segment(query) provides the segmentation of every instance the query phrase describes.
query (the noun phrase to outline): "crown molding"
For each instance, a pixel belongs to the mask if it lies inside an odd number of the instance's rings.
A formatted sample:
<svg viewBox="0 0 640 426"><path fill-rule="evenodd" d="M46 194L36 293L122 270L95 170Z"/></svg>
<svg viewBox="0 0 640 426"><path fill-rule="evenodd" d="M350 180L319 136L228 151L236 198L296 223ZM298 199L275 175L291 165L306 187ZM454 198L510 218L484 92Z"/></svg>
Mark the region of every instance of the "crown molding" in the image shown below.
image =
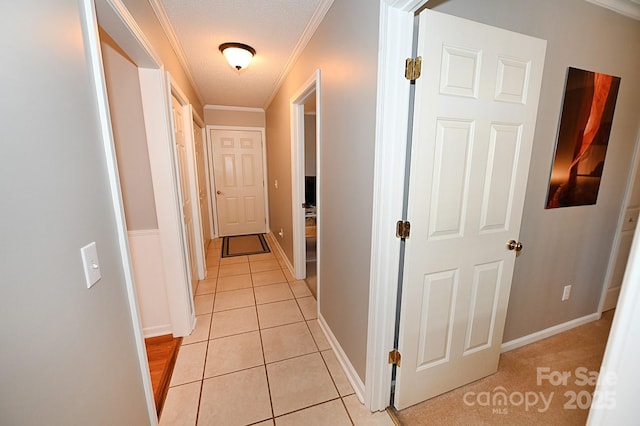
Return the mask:
<svg viewBox="0 0 640 426"><path fill-rule="evenodd" d="M247 107L230 106L220 105L214 105L208 104L204 105L204 109L217 110L237 111L246 112L255 112L264 113L265 111L263 108Z"/></svg>
<svg viewBox="0 0 640 426"><path fill-rule="evenodd" d="M192 86L200 104L205 104L201 97L199 88L193 77L191 68L187 60L181 45L178 39L164 7L160 0L148 0L163 30L169 41L171 46L177 57L179 62L183 69L191 85Z"/></svg>
<svg viewBox="0 0 640 426"><path fill-rule="evenodd" d="M636 0L585 0L588 2L611 10L618 13L637 20L640 20L640 1Z"/></svg>
<svg viewBox="0 0 640 426"><path fill-rule="evenodd" d="M335 0L321 0L305 29L299 39L283 70L274 84L273 89L271 94L265 103L264 108L266 110L273 100L288 75L304 50L311 38L315 33L318 27L326 15Z"/></svg>

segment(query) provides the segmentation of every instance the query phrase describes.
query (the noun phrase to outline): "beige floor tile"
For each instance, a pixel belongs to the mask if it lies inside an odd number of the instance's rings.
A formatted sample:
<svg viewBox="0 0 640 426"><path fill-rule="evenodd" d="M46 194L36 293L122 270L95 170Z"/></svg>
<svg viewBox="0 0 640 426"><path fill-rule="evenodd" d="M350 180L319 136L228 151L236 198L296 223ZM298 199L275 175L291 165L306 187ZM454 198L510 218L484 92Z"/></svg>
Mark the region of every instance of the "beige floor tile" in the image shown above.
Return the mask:
<svg viewBox="0 0 640 426"><path fill-rule="evenodd" d="M216 288L217 279L215 278L210 278L203 280L199 281L196 291L196 295L210 294L215 292Z"/></svg>
<svg viewBox="0 0 640 426"><path fill-rule="evenodd" d="M225 265L241 263L247 263L248 261L248 257L246 256L234 256L236 257L232 257L222 258L220 260L220 265Z"/></svg>
<svg viewBox="0 0 640 426"><path fill-rule="evenodd" d="M202 315L196 316L196 326L191 335L183 337L182 345L192 344L198 342L207 341L209 337L209 330L211 319L211 314Z"/></svg>
<svg viewBox="0 0 640 426"><path fill-rule="evenodd" d="M204 368L205 357L207 349L207 342L201 342L180 347L170 384L170 386L175 386L196 381L202 380Z"/></svg>
<svg viewBox="0 0 640 426"><path fill-rule="evenodd" d="M344 403L351 418L355 426L394 426L394 423L386 411L372 413L360 402L355 394L347 397L343 398Z"/></svg>
<svg viewBox="0 0 640 426"><path fill-rule="evenodd" d="M317 347L305 322L299 322L297 323L261 330L263 347L265 360L268 363L274 362L307 354L317 351Z"/></svg>
<svg viewBox="0 0 640 426"><path fill-rule="evenodd" d="M286 279L284 275L281 270L269 271L252 273L253 286L259 286L272 284L279 283L285 283Z"/></svg>
<svg viewBox="0 0 640 426"><path fill-rule="evenodd" d="M218 270L218 265L214 265L212 266L207 266L207 277L212 278L217 278Z"/></svg>
<svg viewBox="0 0 640 426"><path fill-rule="evenodd" d="M275 261L276 259L275 255L271 252L272 253L264 253L252 255L248 256L249 261L252 262L271 261Z"/></svg>
<svg viewBox="0 0 640 426"><path fill-rule="evenodd" d="M199 381L170 388L167 394L159 424L161 426L191 426L195 424L197 416L202 382Z"/></svg>
<svg viewBox="0 0 640 426"><path fill-rule="evenodd" d="M214 253L210 251L207 253L206 260L206 265L207 267L212 266L218 266L220 262L220 258L219 253ZM217 249L216 252L218 251Z"/></svg>
<svg viewBox="0 0 640 426"><path fill-rule="evenodd" d="M251 273L270 271L281 270L279 263L275 260L267 260L269 261L250 262Z"/></svg>
<svg viewBox="0 0 640 426"><path fill-rule="evenodd" d="M312 296L312 294L304 280L297 280L293 282L289 282L289 284L296 298L307 297Z"/></svg>
<svg viewBox="0 0 640 426"><path fill-rule="evenodd" d="M210 335L210 339L228 336L258 330L258 325L255 307L249 307L245 308L237 309L227 311L217 312L212 315L212 319Z"/></svg>
<svg viewBox="0 0 640 426"><path fill-rule="evenodd" d="M287 281L288 282L292 282L296 281L296 279L287 268L283 268L284 270L284 274Z"/></svg>
<svg viewBox="0 0 640 426"><path fill-rule="evenodd" d="M336 386L341 397L355 393L348 379L334 353L333 350L322 351L321 354L327 366Z"/></svg>
<svg viewBox="0 0 640 426"><path fill-rule="evenodd" d="M297 303L293 300L284 301L267 304L257 306L258 316L261 329L303 321L304 319L298 307Z"/></svg>
<svg viewBox="0 0 640 426"><path fill-rule="evenodd" d="M299 298L297 300L299 306L304 316L305 320L311 320L317 318L317 304L315 299L311 296L307 297Z"/></svg>
<svg viewBox="0 0 640 426"><path fill-rule="evenodd" d="M283 416L275 419L276 426L297 426L301 425L310 426L351 426L351 422L341 399L337 399Z"/></svg>
<svg viewBox="0 0 640 426"><path fill-rule="evenodd" d="M288 283L283 283L279 284L275 284L263 286L255 287L254 289L256 304L262 304L275 302L280 301L293 299L294 297L292 292L289 287Z"/></svg>
<svg viewBox="0 0 640 426"><path fill-rule="evenodd" d="M218 273L218 278L237 275L248 274L251 272L249 267L249 263L244 262L242 263L236 263L230 264L220 265Z"/></svg>
<svg viewBox="0 0 640 426"><path fill-rule="evenodd" d="M248 288L252 287L252 282L250 274L245 274L243 275L239 275L224 277L218 279L217 288L218 292L226 291L235 290L243 288Z"/></svg>
<svg viewBox="0 0 640 426"><path fill-rule="evenodd" d="M205 295L194 296L195 311L195 315L201 315L213 312L214 294L207 294Z"/></svg>
<svg viewBox="0 0 640 426"><path fill-rule="evenodd" d="M244 289L221 292L217 293L214 304L214 312L218 312L231 309L234 309L251 306L255 305L254 295L252 287Z"/></svg>
<svg viewBox="0 0 640 426"><path fill-rule="evenodd" d="M198 420L198 426L212 425L216 426L223 425L227 426L244 425L266 420L272 417L267 381L264 366L249 369L204 380Z"/></svg>
<svg viewBox="0 0 640 426"><path fill-rule="evenodd" d="M331 348L331 347L324 333L320 327L317 320L307 321L309 328L319 350L321 351L326 350Z"/></svg>
<svg viewBox="0 0 640 426"><path fill-rule="evenodd" d="M209 343L206 360L204 377L207 378L242 370L258 366L264 364L261 342L260 333L256 331L212 340Z"/></svg>
<svg viewBox="0 0 640 426"><path fill-rule="evenodd" d="M311 354L274 363L266 365L270 385L272 404L275 416L282 415L336 398L338 394L320 354L316 352Z"/></svg>

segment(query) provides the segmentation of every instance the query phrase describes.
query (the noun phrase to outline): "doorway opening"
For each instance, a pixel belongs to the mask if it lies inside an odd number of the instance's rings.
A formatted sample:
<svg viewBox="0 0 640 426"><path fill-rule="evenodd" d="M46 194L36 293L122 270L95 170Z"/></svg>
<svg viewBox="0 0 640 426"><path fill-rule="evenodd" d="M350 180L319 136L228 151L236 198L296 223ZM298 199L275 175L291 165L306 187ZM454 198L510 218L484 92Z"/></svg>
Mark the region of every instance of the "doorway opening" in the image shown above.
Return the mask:
<svg viewBox="0 0 640 426"><path fill-rule="evenodd" d="M293 224L294 273L296 279L304 279L315 298L319 301L320 222L321 203L320 196L320 118L321 114L320 103L320 70L317 70L301 88L291 101L292 143L292 194L293 208L292 212Z"/></svg>

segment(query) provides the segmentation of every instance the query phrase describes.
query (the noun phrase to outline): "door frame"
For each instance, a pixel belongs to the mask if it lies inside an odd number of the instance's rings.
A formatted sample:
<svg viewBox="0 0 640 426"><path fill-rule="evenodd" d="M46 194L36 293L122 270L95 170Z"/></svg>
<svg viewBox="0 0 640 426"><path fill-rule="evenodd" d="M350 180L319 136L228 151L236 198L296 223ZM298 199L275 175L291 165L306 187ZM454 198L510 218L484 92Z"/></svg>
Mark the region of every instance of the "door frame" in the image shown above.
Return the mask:
<svg viewBox="0 0 640 426"><path fill-rule="evenodd" d="M206 144L207 166L209 199L210 203L210 209L213 220L212 227L212 238L217 238L219 235L219 226L217 204L217 198L212 196L216 193L215 181L214 158L213 142L211 139L211 130L248 131L260 132L262 141L263 179L264 194L265 224L265 233L270 233L269 202L267 165L266 132L264 127L238 126L210 125L206 125Z"/></svg>
<svg viewBox="0 0 640 426"><path fill-rule="evenodd" d="M396 222L402 218L404 191L398 189L405 187L406 154L410 104L410 85L404 76L404 60L412 56L414 13L430 0L380 0L379 44L375 141L373 205L368 328L364 405L372 411L384 410L389 404L391 392L391 366L388 362L388 353L393 349L396 319L397 296L400 259L400 241L395 235Z"/></svg>
<svg viewBox="0 0 640 426"><path fill-rule="evenodd" d="M194 119L193 124L197 125L201 130L204 167L205 183L205 191L208 198L206 219L209 224L209 232L208 239L213 239L214 232L213 223L213 217L211 209L210 196L211 191L210 186L210 182L208 162L208 156L209 158L208 150L206 132L206 125L204 121L196 111L192 109ZM206 251L209 248L205 247L205 273L206 271Z"/></svg>
<svg viewBox="0 0 640 426"><path fill-rule="evenodd" d="M202 238L202 227L200 211L199 194L195 156L195 145L193 128L194 116L193 109L187 97L177 84L172 80L170 74L167 72L167 79L170 95L174 97L180 102L182 110L184 134L187 154L187 169L188 180L187 184L189 188L191 204L191 218L193 225L195 253L194 254L197 271L196 272L199 280L205 279L206 271L205 261L204 242ZM183 252L186 258L188 251L188 234L183 221L179 221L182 225L183 241ZM172 126L172 141L174 156L174 164L177 170L179 164L175 147L175 134L173 124ZM179 199L182 200L181 195L181 186L177 185ZM184 213L182 210L182 202L180 202L179 208L182 219ZM176 183L180 174L176 172ZM173 113L170 120L173 123ZM188 261L187 266L190 270L190 265ZM192 299L195 294L191 294Z"/></svg>
<svg viewBox="0 0 640 426"><path fill-rule="evenodd" d="M320 265L320 227L321 217L320 212L321 208L320 197L320 176L321 170L320 166L321 116L321 70L317 69L291 98L290 103L291 129L292 214L293 256L294 276L297 280L306 278L306 247L305 224L305 212L302 206L305 200L305 159L304 104L312 94L316 94L316 215L316 232L317 238L316 242L317 264ZM318 283L320 282L319 266L317 270ZM318 305L320 300L319 293L320 286L318 285Z"/></svg>

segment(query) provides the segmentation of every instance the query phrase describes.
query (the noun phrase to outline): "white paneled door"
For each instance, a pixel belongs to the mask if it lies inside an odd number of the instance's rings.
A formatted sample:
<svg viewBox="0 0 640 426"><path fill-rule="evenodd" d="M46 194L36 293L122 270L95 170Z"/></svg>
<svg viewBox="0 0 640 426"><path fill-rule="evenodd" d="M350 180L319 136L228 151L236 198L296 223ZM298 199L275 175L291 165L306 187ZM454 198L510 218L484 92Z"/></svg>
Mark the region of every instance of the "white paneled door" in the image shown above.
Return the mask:
<svg viewBox="0 0 640 426"><path fill-rule="evenodd" d="M546 45L545 41L425 9L419 16L418 55L423 57L422 75L416 82L416 89L408 203L408 217L412 230L406 244L398 348L402 358L396 374L394 407L402 409L493 373L497 368L515 259L534 132ZM514 239L510 250L507 243Z"/></svg>
<svg viewBox="0 0 640 426"><path fill-rule="evenodd" d="M223 236L262 233L266 232L266 216L262 136L261 132L255 131L223 130L211 129L211 139L213 154L216 204L218 217L219 235Z"/></svg>
<svg viewBox="0 0 640 426"><path fill-rule="evenodd" d="M198 281L196 255L195 249L196 239L192 214L191 193L189 183L189 171L187 154L187 145L185 131L183 110L179 101L174 97L172 97L172 109L173 115L177 158L180 189L184 222L185 227L187 251L187 261L189 265L193 295Z"/></svg>

